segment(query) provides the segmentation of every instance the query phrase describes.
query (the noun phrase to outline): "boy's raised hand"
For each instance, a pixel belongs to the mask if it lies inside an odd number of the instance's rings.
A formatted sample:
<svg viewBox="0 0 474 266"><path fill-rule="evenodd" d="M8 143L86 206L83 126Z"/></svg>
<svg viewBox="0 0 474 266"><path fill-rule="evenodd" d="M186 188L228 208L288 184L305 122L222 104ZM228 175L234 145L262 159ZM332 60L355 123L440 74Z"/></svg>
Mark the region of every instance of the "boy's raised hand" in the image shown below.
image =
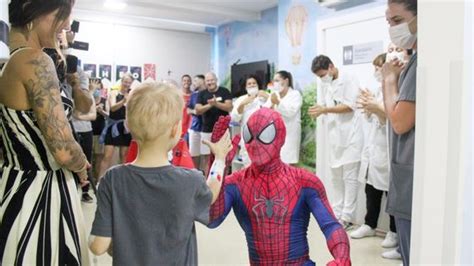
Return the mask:
<svg viewBox="0 0 474 266"><path fill-rule="evenodd" d="M217 199L222 185L225 167L225 160L227 155L232 149L232 143L230 139L230 134L228 128L225 133L216 143L212 143L211 141L203 140L202 143L208 146L213 154L215 155L215 159L210 169L208 178L207 183L213 195L212 202L213 204Z"/></svg>

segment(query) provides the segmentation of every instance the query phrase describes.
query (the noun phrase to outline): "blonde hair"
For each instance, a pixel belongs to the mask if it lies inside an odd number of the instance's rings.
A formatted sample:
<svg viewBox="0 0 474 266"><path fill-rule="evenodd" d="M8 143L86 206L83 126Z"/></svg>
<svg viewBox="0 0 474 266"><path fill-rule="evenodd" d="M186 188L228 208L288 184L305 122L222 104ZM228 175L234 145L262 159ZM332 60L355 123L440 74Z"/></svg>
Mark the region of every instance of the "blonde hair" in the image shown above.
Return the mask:
<svg viewBox="0 0 474 266"><path fill-rule="evenodd" d="M386 57L387 53L384 53L379 55L373 60L372 64L375 66L382 67L386 61Z"/></svg>
<svg viewBox="0 0 474 266"><path fill-rule="evenodd" d="M133 83L134 79L133 75L129 72L128 72L124 74L121 79L122 83L124 80L124 79L129 78Z"/></svg>
<svg viewBox="0 0 474 266"><path fill-rule="evenodd" d="M184 101L180 90L169 84L154 82L145 82L132 91L127 102L126 114L128 127L133 137L138 143L142 143L154 140L165 134L178 122L182 119L182 112L184 105Z"/></svg>

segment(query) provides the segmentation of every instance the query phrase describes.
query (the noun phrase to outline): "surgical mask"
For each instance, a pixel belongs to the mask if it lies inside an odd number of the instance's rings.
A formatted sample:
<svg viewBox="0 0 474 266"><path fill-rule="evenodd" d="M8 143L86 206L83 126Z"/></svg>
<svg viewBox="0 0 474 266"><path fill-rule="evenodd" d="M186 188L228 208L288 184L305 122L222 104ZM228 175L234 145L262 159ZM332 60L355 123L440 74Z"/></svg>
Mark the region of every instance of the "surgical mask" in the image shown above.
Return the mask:
<svg viewBox="0 0 474 266"><path fill-rule="evenodd" d="M323 77L321 77L321 79L322 83L327 84L331 83L333 79L333 77L329 74L328 74Z"/></svg>
<svg viewBox="0 0 474 266"><path fill-rule="evenodd" d="M93 94L94 99L95 98L98 98L101 94L102 93L98 90L95 90Z"/></svg>
<svg viewBox="0 0 474 266"><path fill-rule="evenodd" d="M273 91L275 92L279 92L277 93L281 92L282 88L280 83L278 82L274 82L273 87Z"/></svg>
<svg viewBox="0 0 474 266"><path fill-rule="evenodd" d="M377 81L377 82L381 83L383 80L382 74L381 71L377 71L374 73L374 77Z"/></svg>
<svg viewBox="0 0 474 266"><path fill-rule="evenodd" d="M396 59L401 62L402 62L406 61L404 59L405 56L404 52L398 52L394 51L392 52L387 54L386 60L387 62L391 62L395 60Z"/></svg>
<svg viewBox="0 0 474 266"><path fill-rule="evenodd" d="M417 33L413 34L410 32L409 25L416 17L409 22L405 22L395 26L393 26L389 28L389 33L392 43L396 45L398 47L406 49L411 49L415 43L417 39Z"/></svg>
<svg viewBox="0 0 474 266"><path fill-rule="evenodd" d="M247 92L250 96L254 96L257 95L259 90L258 87L248 87L250 88L246 88Z"/></svg>

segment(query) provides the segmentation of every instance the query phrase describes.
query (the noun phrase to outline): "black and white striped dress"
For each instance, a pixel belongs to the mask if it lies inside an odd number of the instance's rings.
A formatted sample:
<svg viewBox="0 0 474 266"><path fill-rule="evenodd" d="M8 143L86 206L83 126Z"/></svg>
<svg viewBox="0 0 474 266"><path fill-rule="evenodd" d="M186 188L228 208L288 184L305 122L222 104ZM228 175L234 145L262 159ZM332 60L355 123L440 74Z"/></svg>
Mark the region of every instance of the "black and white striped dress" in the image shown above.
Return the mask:
<svg viewBox="0 0 474 266"><path fill-rule="evenodd" d="M76 178L73 173L60 167L49 150L32 111L21 111L10 109L0 104L0 133L2 140L4 155L4 164L1 171L0 190L0 265L89 265L89 256L80 198ZM62 94L67 114L71 112L71 101Z"/></svg>

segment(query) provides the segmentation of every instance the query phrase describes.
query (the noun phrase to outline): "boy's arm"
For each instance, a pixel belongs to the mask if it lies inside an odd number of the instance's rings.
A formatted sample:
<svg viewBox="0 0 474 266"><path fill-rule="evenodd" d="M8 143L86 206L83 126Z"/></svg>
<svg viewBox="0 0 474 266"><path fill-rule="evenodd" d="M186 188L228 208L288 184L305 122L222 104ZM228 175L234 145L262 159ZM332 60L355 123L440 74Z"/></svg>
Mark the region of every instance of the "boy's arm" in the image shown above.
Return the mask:
<svg viewBox="0 0 474 266"><path fill-rule="evenodd" d="M304 193L306 203L317 221L326 238L328 249L335 259L327 265L338 265L349 266L351 265L350 254L350 247L348 238L346 233L334 215L327 198L324 186L319 178L312 174L304 172L305 177L303 177L303 195Z"/></svg>
<svg viewBox="0 0 474 266"><path fill-rule="evenodd" d="M213 196L211 204L213 204L217 199L219 195L222 186L222 182L224 174L225 166L224 160L221 158L216 158L216 159L211 167L207 181L207 184L211 191Z"/></svg>
<svg viewBox="0 0 474 266"><path fill-rule="evenodd" d="M216 143L212 143L211 141L203 140L203 144L207 145L216 158L211 167L209 173L207 184L211 190L213 195L212 204L216 201L220 191L224 174L225 166L225 160L227 155L232 148L232 143L230 139L230 134L228 130L227 130L223 137Z"/></svg>
<svg viewBox="0 0 474 266"><path fill-rule="evenodd" d="M213 135L214 139L211 136L211 142L207 141L203 141L203 143L209 146L215 158L215 159L210 168L208 182L209 187L213 190L213 201L209 214L210 222L208 225L209 228L215 228L223 221L229 212L232 205L232 201L230 192L225 190L226 186L223 183L224 172L226 163L225 161L227 155L232 148L232 143L230 140L230 135L228 129L227 130L229 117L225 120L222 116L214 127ZM221 136L217 136L217 131L221 132L226 132ZM223 126L222 131L215 129L221 125ZM212 140L218 140L218 142L212 144Z"/></svg>
<svg viewBox="0 0 474 266"><path fill-rule="evenodd" d="M112 238L110 237L105 237L92 235L90 236L90 240L89 247L93 254L98 256L104 254L109 248L112 242Z"/></svg>
<svg viewBox="0 0 474 266"><path fill-rule="evenodd" d="M94 220L92 227L90 240L89 242L89 246L91 250L95 255L99 255L103 254L108 250L111 243L112 237L112 227L113 223L112 210L112 191L110 181L110 169L102 179L102 180L97 191L97 208Z"/></svg>

